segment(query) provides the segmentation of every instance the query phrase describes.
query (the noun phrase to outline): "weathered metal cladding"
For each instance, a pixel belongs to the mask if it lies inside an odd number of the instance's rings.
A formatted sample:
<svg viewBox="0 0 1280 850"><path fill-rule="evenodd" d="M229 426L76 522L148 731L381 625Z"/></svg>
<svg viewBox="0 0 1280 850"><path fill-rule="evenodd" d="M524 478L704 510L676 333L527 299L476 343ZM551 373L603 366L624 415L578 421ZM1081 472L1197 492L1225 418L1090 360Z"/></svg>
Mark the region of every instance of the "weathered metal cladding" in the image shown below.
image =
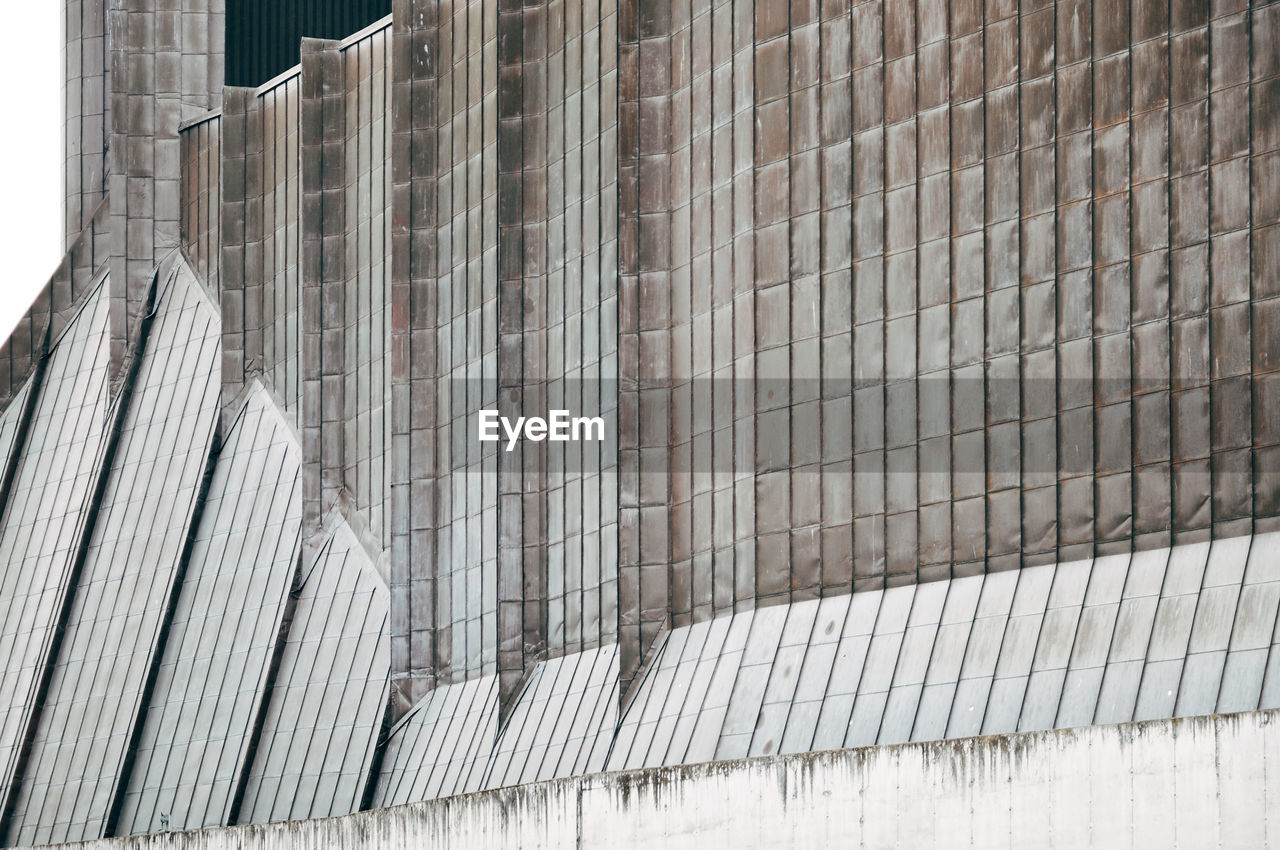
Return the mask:
<svg viewBox="0 0 1280 850"><path fill-rule="evenodd" d="M168 610L174 579L180 573L189 523L198 503L217 420L218 319L195 277L180 262L159 281L155 317L146 338L132 393L117 402L129 404L109 467L100 472L107 477L74 587L62 589L72 595L56 657L51 657L48 689L30 722L31 744L6 824L9 839L20 844L67 842L103 836L148 679ZM47 581L66 580L65 571L49 571ZM32 577L42 571L10 570L8 575ZM69 534L58 540L70 549L77 535ZM88 491L90 476L79 476ZM87 368L76 379L95 374Z"/></svg>
<svg viewBox="0 0 1280 850"><path fill-rule="evenodd" d="M617 721L619 700L618 647L614 644L564 655L538 663L514 700L505 723L499 725L499 694L497 676L489 675L437 687L392 729L372 805L389 806L487 789L603 771Z"/></svg>
<svg viewBox="0 0 1280 850"><path fill-rule="evenodd" d="M53 348L32 410L28 441L17 447L17 465L0 528L0 552L6 565L0 583L3 617L0 634L7 660L0 672L0 743L3 797L10 796L33 707L66 597L88 507L98 476L107 435L109 342L106 286L99 284ZM12 403L4 415L8 422L21 409Z"/></svg>
<svg viewBox="0 0 1280 850"><path fill-rule="evenodd" d="M1278 140L1273 5L1101 7L1074 1L1029 6L923 3L631 3L622 15L621 246L622 445L624 669L633 669L668 617L677 626L739 608L1073 560L1270 527L1276 512L1276 430L1261 413L1276 389L1275 187L1268 177Z"/></svg>
<svg viewBox="0 0 1280 850"><path fill-rule="evenodd" d="M404 613L393 625L400 691L419 695L431 684L504 669L509 686L539 657L606 643L616 631L616 450L589 446L561 453L531 449L504 454L473 439L480 409L565 405L613 418L616 372L616 11L610 3L499 10L474 1L440 9L398 5L395 18L400 92L392 115L397 139L393 196L401 241L392 259L398 367L392 380L400 393L394 424L398 508L391 543L393 593ZM538 482L523 492L517 481Z"/></svg>
<svg viewBox="0 0 1280 850"><path fill-rule="evenodd" d="M413 512L416 548L430 540L433 548L424 555L434 574L434 599L416 597L404 620L413 630L410 640L414 666L433 670L439 683L458 682L476 674L497 674L499 642L499 464L497 448L470 440L479 409L498 407L499 344L498 271L499 107L498 10L492 5L471 0L440 8L435 48L436 97L420 104L415 92L413 126L436 127L436 148L417 155L436 166L434 263L421 271L432 279L430 301L416 303L411 319L414 333L436 337L434 364L425 364L435 379L434 400L425 403L432 435L414 449L418 463L422 450L435 452L435 477L409 485L425 503L407 508ZM516 637L508 643L519 651L522 616L517 612L511 625ZM425 658L413 644L429 641L435 649ZM519 598L518 581L508 588L508 598ZM429 624L418 625L416 612L427 617Z"/></svg>
<svg viewBox="0 0 1280 850"><path fill-rule="evenodd" d="M1139 3L1107 17L1075 1L1034 8L906 5L642 4L588 11L535 4L503 12L468 2L392 24L404 67L379 94L375 59L354 42L318 48L312 114L282 112L274 130L306 137L281 165L311 175L311 195L296 190L311 259L298 258L299 292L311 273L313 301L299 305L298 358L315 372L304 434L317 469L315 513L349 497L391 564L393 667L410 705L432 684L499 672L510 690L543 659L620 635L624 682L662 632L745 609L1053 563L1080 562L1264 530L1275 515L1280 438L1265 412L1279 383L1274 349L1276 207L1268 167L1276 149L1272 6L1158 11ZM507 454L473 441L477 409L583 404L598 373L602 405L617 404L618 448L601 451L599 477L539 446ZM391 134L390 229L377 223L378 150ZM1029 717L1048 713L1058 667L1036 678ZM259 123L260 214L265 219L267 129ZM993 683L1003 701L1030 671Z"/></svg>
<svg viewBox="0 0 1280 850"><path fill-rule="evenodd" d="M411 0L393 0L392 33L393 68L391 121L392 171L391 335L392 433L389 571L393 613L392 632L393 700L399 715L423 698L436 682L435 602L436 478L436 291L437 155L439 147L436 63L440 16L438 5L418 6Z"/></svg>
<svg viewBox="0 0 1280 850"><path fill-rule="evenodd" d="M626 709L609 753L608 769L631 769L775 754L935 740L1274 708L1280 691L1277 614L1280 603L1280 535L1274 532L1057 564L766 607L693 624L667 633Z"/></svg>
<svg viewBox="0 0 1280 850"><path fill-rule="evenodd" d="M181 218L180 225L181 245L194 271L216 300L220 291L219 274L221 247L222 196L221 191L222 138L220 114L215 114L181 128L179 136L181 153Z"/></svg>
<svg viewBox="0 0 1280 850"><path fill-rule="evenodd" d="M343 232L344 270L342 407L344 420L342 437L343 479L371 536L385 552L390 549L389 503L390 479L388 468L391 446L391 298L391 220L390 209L391 165L391 28L389 24L343 44L344 141Z"/></svg>
<svg viewBox="0 0 1280 850"><path fill-rule="evenodd" d="M0 462L7 475L10 468L16 466L18 459L15 450L19 448L19 441L22 429L22 420L31 391L30 384L24 384L22 388L17 392L11 402L0 415Z"/></svg>
<svg viewBox="0 0 1280 850"><path fill-rule="evenodd" d="M546 64L533 68L525 58L523 77L547 88L545 124L546 178L545 336L542 353L546 382L544 402L546 410L565 409L577 416L604 418L604 440L548 445L545 460L545 643L548 658L593 649L616 640L618 617L618 308L618 128L617 3L547 5Z"/></svg>
<svg viewBox="0 0 1280 850"><path fill-rule="evenodd" d="M386 504L389 496L391 299L390 294L390 21L341 43L312 41L304 65L257 90L229 89L222 119L228 128L222 246L227 279L223 288L224 337L228 351L223 394L230 411L245 380L260 376L300 429L306 447L310 434L318 435L309 456L324 484L311 500L313 520L344 496L365 530L389 550L390 536Z"/></svg>
<svg viewBox="0 0 1280 850"><path fill-rule="evenodd" d="M299 132L300 82L298 76L291 76L271 87L259 91L248 107L260 111L261 190L262 194L261 225L261 323L262 339L259 364L247 364L246 371L260 371L287 412L295 418L300 398L299 382L300 332L300 233L299 214L301 198ZM246 297L253 301L253 294L248 288L254 279L246 279ZM246 321L246 330L254 326ZM246 133L255 126L250 122Z"/></svg>
<svg viewBox="0 0 1280 850"><path fill-rule="evenodd" d="M246 382L257 377L296 424L300 400L301 304L300 261L300 80L296 72L259 89L227 89L219 121L221 164L209 174L222 179L219 186L198 187L199 193L218 194L220 203L217 229L220 301L223 319L224 374L223 401L226 416L234 415L239 394ZM195 127L184 130L184 136L195 132Z"/></svg>
<svg viewBox="0 0 1280 850"><path fill-rule="evenodd" d="M374 798L376 806L386 806L414 800L472 792L485 787L485 777L499 734L499 696L497 674L489 674L456 683L438 685L403 718L391 734Z"/></svg>
<svg viewBox="0 0 1280 850"><path fill-rule="evenodd" d="M300 586L296 588L293 617L258 735L257 750L245 782L239 821L249 823L321 817L355 811L361 806L388 703L390 669L387 589L369 556L344 520L331 514L327 538L313 558L304 563Z"/></svg>
<svg viewBox="0 0 1280 850"><path fill-rule="evenodd" d="M1274 532L822 598L732 613L665 632L620 710L619 648L616 644L538 663L500 725L496 677L491 675L436 688L392 730L373 802L379 807L604 770L629 770L789 753L919 742L1275 708L1280 697L1280 580L1280 534Z"/></svg>
<svg viewBox="0 0 1280 850"><path fill-rule="evenodd" d="M268 692L269 674L298 563L301 519L299 446L281 412L259 385L255 385L220 449L170 623L163 657L158 660L156 682L141 723L118 824L120 834L221 825L230 822L236 791L257 732L255 727Z"/></svg>
<svg viewBox="0 0 1280 850"><path fill-rule="evenodd" d="M86 123L82 172L90 172L88 162L101 151L103 162L102 182L109 210L112 315L112 365L117 372L124 365L129 344L136 338L138 324L143 318L151 277L158 262L181 244L182 194L182 154L178 130L183 123L220 106L223 75L223 0L186 4L158 4L148 0L123 0L107 3L85 0L67 3L68 13L77 6L86 20L83 33L102 32L103 65L85 64L77 72L68 61L68 77L83 71L78 83L87 91L100 91L107 103L101 149L87 133L96 128ZM68 103L68 135L74 130L74 107ZM84 210L88 213L90 182L82 186ZM68 53L75 42L75 30L68 26Z"/></svg>
<svg viewBox="0 0 1280 850"><path fill-rule="evenodd" d="M428 8L405 0L385 29L316 52L312 113L286 106L273 117L278 163L268 178L266 124L260 126L260 214L285 175L284 220L296 196L311 261L287 237L274 256L300 266L297 342L284 330L262 363L297 362L315 370L310 403L283 377L285 403L311 408L317 514L346 497L387 554L393 599L393 654L402 710L433 685L498 670L512 689L536 661L622 635L623 671L630 676L660 631L738 609L1247 533L1279 513L1275 467L1280 437L1263 411L1280 385L1274 351L1276 210L1267 165L1275 154L1273 7L1158 11L1139 2L1107 17L1074 0L1037 8L839 3L826 5L642 3L586 8L533 4L503 11L475 2ZM509 454L473 440L479 408L524 412L560 404L604 412L617 436L589 458L528 444ZM253 335L253 275L245 274L245 339ZM286 177L294 166L314 181L308 196ZM295 128L311 147L279 144ZM292 315L289 283L275 317ZM264 294L257 329L271 327Z"/></svg>
<svg viewBox="0 0 1280 850"><path fill-rule="evenodd" d="M71 0L63 3L61 11L62 35L64 140L64 241L68 250L93 217L95 210L105 197L108 142L112 101L108 82L110 77L109 24L101 3Z"/></svg>

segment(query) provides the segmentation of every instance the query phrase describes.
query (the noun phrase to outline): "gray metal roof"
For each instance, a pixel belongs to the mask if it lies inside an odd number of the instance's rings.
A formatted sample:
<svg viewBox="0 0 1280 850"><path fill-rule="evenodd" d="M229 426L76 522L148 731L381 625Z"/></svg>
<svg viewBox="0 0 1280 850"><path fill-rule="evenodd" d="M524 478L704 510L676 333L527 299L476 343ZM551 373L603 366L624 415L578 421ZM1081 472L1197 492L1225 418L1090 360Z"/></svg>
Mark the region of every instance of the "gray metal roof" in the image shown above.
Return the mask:
<svg viewBox="0 0 1280 850"><path fill-rule="evenodd" d="M217 421L219 321L195 279L181 263L159 299L155 322L147 344L75 593L65 635L35 732L28 769L13 814L10 833L23 843L56 843L101 837L140 707L141 697L197 500Z"/></svg>
<svg viewBox="0 0 1280 850"><path fill-rule="evenodd" d="M617 644L538 662L515 701L505 723L499 728L497 676L486 676L436 688L392 732L373 802L375 806L386 806L484 789L602 771L618 715L619 694Z"/></svg>
<svg viewBox="0 0 1280 850"><path fill-rule="evenodd" d="M266 688L268 672L295 572L300 535L300 451L279 410L260 387L255 384L220 453L177 602L155 688L143 724L121 818L122 832L146 832L160 828L162 816L173 830L226 824Z"/></svg>
<svg viewBox="0 0 1280 850"><path fill-rule="evenodd" d="M751 611L671 631L623 717L608 763L609 770L757 755L1184 716L1280 706L1280 634L1276 630L1280 599L1280 533L1269 533L843 596Z"/></svg>
<svg viewBox="0 0 1280 850"><path fill-rule="evenodd" d="M87 503L99 473L108 413L108 343L106 283L104 279L52 351L33 414L29 440L22 450L13 487L0 522L0 561L7 565L0 577L0 656L8 660L0 669L0 779L6 797L11 791L17 756L31 712L39 680L45 664L58 610L62 607ZM6 412L6 417L20 409L15 402Z"/></svg>
<svg viewBox="0 0 1280 850"><path fill-rule="evenodd" d="M326 816L358 810L368 781L376 740L385 716L390 676L387 590L369 557L346 522L338 519L327 541L313 559L305 564L292 622L260 736L259 748L246 784L242 821L256 822Z"/></svg>

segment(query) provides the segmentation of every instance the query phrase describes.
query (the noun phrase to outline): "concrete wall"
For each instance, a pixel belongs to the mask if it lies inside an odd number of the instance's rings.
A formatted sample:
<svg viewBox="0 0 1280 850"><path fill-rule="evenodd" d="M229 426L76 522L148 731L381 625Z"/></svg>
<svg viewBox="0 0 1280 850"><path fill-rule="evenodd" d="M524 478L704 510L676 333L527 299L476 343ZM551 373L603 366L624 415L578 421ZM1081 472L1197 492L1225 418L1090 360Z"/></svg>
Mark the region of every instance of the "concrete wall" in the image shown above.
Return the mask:
<svg viewBox="0 0 1280 850"><path fill-rule="evenodd" d="M843 751L594 776L522 786L331 819L91 842L85 850L167 847L176 850L246 850L287 846L293 848L606 848L867 847L972 846L995 847L1259 847L1276 843L1278 826L1265 817L1280 791L1274 777L1280 758L1279 714L1263 712L1162 722Z"/></svg>

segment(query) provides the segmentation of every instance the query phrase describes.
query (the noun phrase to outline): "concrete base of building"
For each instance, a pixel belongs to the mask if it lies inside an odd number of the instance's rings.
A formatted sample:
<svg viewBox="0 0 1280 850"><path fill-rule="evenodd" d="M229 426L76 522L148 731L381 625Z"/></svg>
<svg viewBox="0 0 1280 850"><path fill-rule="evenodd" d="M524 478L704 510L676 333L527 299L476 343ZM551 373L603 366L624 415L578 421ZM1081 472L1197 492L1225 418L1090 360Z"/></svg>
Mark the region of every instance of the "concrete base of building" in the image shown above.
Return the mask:
<svg viewBox="0 0 1280 850"><path fill-rule="evenodd" d="M129 850L162 846L179 850L240 850L337 847L362 850L413 848L608 848L612 850L667 848L896 847L1262 847L1280 844L1280 820L1266 816L1280 807L1280 711L1258 712L982 737L601 774L504 788L332 818L104 840L81 845L86 850Z"/></svg>

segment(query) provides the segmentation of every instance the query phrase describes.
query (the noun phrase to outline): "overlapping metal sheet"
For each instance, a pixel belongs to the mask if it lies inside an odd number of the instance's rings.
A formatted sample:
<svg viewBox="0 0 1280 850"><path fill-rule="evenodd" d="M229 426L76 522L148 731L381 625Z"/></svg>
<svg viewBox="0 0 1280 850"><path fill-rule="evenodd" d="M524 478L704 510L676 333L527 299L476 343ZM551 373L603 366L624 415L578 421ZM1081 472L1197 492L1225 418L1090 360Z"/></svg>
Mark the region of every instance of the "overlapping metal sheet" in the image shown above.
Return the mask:
<svg viewBox="0 0 1280 850"><path fill-rule="evenodd" d="M10 461L16 446L23 414L31 389L31 382L27 381L13 397L0 415L0 469L4 469Z"/></svg>
<svg viewBox="0 0 1280 850"><path fill-rule="evenodd" d="M301 460L298 443L279 410L260 386L255 384L229 433L217 461L145 719L118 826L122 833L149 832L160 828L191 829L228 823L243 762L249 751L298 558L301 520L300 485Z"/></svg>
<svg viewBox="0 0 1280 850"><path fill-rule="evenodd" d="M434 689L399 724L389 740L382 773L374 797L374 806L383 806L434 798L482 788L486 770L494 748L498 731L498 683L496 675L487 675Z"/></svg>
<svg viewBox="0 0 1280 850"><path fill-rule="evenodd" d="M62 609L86 508L99 473L108 417L108 336L107 283L104 278L53 349L33 413L29 439L23 448L0 526L0 562L6 565L0 576L0 657L6 659L0 670L0 783L6 797L11 792L16 760L33 705L58 614ZM6 412L6 418L19 409L15 401Z"/></svg>
<svg viewBox="0 0 1280 850"><path fill-rule="evenodd" d="M495 748L483 786L492 788L602 771L616 722L618 705L618 667L617 644L553 659L538 664L517 700Z"/></svg>
<svg viewBox="0 0 1280 850"><path fill-rule="evenodd" d="M260 736L260 743L246 785L241 816L242 822L263 822L334 815L358 810L365 792L377 738L383 724L389 688L388 592L369 557L346 522L336 518L329 538L305 566L292 621Z"/></svg>
<svg viewBox="0 0 1280 850"><path fill-rule="evenodd" d="M602 771L617 722L619 694L617 644L539 662L513 703L505 723L499 728L498 677L486 676L436 688L392 731L373 806L387 806L479 790Z"/></svg>
<svg viewBox="0 0 1280 850"><path fill-rule="evenodd" d="M140 707L140 703L205 472L218 412L219 322L195 277L180 262L158 293L155 319L146 345L72 604L46 697L37 718L30 756L9 825L10 837L23 844L69 842L102 836ZM70 545L71 535L58 539L51 528L44 544ZM9 569L6 574L30 576L37 569ZM107 363L104 350L95 363Z"/></svg>
<svg viewBox="0 0 1280 850"><path fill-rule="evenodd" d="M1280 610L1280 533L1270 533L884 590L749 611L671 631L657 651L624 714L607 765L609 769L627 769L766 754L1128 721L1280 707L1277 615Z"/></svg>

